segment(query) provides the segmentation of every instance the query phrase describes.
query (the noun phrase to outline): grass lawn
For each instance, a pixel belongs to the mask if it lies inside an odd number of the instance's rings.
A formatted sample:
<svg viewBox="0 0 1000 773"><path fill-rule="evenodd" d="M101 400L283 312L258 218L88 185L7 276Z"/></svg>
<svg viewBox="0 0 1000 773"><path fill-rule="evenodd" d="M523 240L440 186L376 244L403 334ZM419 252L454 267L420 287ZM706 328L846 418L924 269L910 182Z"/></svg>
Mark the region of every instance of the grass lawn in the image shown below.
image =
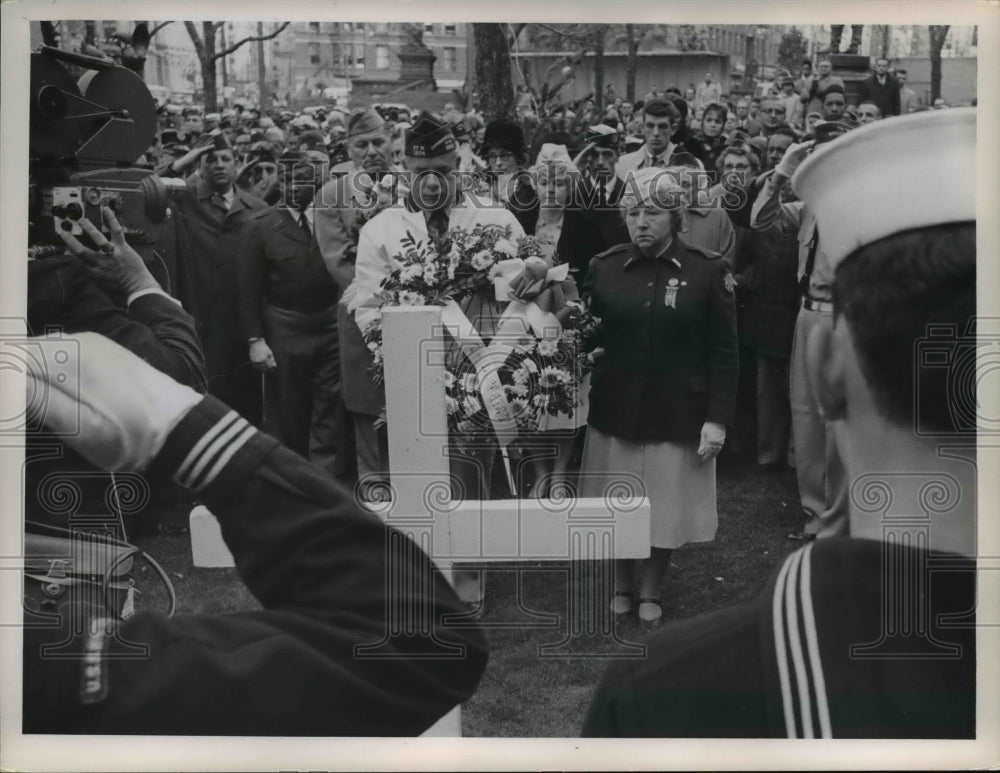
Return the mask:
<svg viewBox="0 0 1000 773"><path fill-rule="evenodd" d="M570 636L566 613L569 604L590 591L603 568L590 561L571 571L569 563L525 564L487 564L486 612L483 621L491 646L491 660L476 695L463 707L463 734L467 736L514 737L577 737L595 686L610 657L632 653L644 634L632 617L617 628L617 638L603 633L594 620L594 634ZM719 464L719 525L715 542L687 546L675 551L662 591L666 620L678 620L727 606L754 597L783 558L798 546L785 538L787 533L801 528L794 472L760 472L734 463ZM176 587L179 613L223 613L260 607L233 570L195 569L191 563L189 534L139 536L134 540L162 564ZM140 565L137 581L142 593L137 602L141 609L163 609L167 600L152 570ZM184 523L189 508L176 508L164 517L168 524Z"/></svg>

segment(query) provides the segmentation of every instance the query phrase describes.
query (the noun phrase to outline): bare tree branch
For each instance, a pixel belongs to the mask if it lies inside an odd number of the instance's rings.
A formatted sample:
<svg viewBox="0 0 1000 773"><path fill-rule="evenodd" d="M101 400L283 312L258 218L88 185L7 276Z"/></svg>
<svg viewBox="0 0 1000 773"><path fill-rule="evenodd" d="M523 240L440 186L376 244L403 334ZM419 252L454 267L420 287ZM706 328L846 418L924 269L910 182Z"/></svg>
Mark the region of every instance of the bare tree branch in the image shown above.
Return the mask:
<svg viewBox="0 0 1000 773"><path fill-rule="evenodd" d="M151 30L149 34L150 38L154 36L162 29L166 26L173 23L173 20L159 23Z"/></svg>
<svg viewBox="0 0 1000 773"><path fill-rule="evenodd" d="M199 59L202 59L204 55L204 43L201 38L194 23L190 21L185 21L184 23L190 37L195 47Z"/></svg>
<svg viewBox="0 0 1000 773"><path fill-rule="evenodd" d="M261 36L249 36L238 41L224 50L216 54L212 57L212 61L217 60L234 52L247 43L258 41L265 41L274 38L290 25L291 21L286 21L277 29L273 32L269 34Z"/></svg>
<svg viewBox="0 0 1000 773"><path fill-rule="evenodd" d="M213 31L218 31L216 30L220 29L225 23L224 19L223 21L219 21L214 23L213 26Z"/></svg>

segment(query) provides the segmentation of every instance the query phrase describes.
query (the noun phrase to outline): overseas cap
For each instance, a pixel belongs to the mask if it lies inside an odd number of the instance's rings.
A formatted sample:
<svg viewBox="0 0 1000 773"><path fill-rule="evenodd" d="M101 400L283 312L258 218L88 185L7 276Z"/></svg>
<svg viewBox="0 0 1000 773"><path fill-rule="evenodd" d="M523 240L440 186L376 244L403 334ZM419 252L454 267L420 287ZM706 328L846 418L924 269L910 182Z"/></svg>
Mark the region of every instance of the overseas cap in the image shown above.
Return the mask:
<svg viewBox="0 0 1000 773"><path fill-rule="evenodd" d="M857 128L818 149L801 164L791 181L795 193L815 213L826 255L833 268L857 249L891 235L917 228L976 220L976 108L957 108L944 111L930 111L876 122Z"/></svg>
<svg viewBox="0 0 1000 773"><path fill-rule="evenodd" d="M385 122L374 106L365 109L353 112L348 119L347 128L347 136L348 138L374 131L383 126Z"/></svg>
<svg viewBox="0 0 1000 773"><path fill-rule="evenodd" d="M430 113L423 111L418 117L412 128L406 131L404 152L407 157L428 158L440 156L456 150L457 143L448 125L437 119Z"/></svg>

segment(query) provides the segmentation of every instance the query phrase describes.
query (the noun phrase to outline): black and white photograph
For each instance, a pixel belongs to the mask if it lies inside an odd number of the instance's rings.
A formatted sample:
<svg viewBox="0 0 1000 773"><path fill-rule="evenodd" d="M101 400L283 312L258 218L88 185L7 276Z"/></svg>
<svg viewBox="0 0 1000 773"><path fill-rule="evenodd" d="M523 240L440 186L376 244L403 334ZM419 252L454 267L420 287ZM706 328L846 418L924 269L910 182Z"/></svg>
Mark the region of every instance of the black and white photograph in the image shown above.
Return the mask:
<svg viewBox="0 0 1000 773"><path fill-rule="evenodd" d="M3 4L3 256L0 262L0 431L4 770L573 769L988 767L997 762L998 527L992 520L1000 462L998 265L998 6L993 3L552 3L380 2L286 6L214 2Z"/></svg>

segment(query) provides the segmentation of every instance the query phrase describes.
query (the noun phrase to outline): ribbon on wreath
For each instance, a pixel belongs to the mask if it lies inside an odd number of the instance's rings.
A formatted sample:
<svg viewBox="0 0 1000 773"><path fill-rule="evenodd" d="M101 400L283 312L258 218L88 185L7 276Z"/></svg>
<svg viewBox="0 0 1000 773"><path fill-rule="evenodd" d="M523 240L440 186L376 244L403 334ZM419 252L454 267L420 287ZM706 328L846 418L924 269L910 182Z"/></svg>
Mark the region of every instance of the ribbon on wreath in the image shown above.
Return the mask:
<svg viewBox="0 0 1000 773"><path fill-rule="evenodd" d="M569 277L569 265L565 263L550 268L545 260L539 257L530 257L526 259L511 259L498 262L492 272L497 301L510 301L498 324L497 337L524 335L526 327L539 339L558 337L571 310L566 301L580 299L575 284Z"/></svg>
<svg viewBox="0 0 1000 773"><path fill-rule="evenodd" d="M453 337L463 353L469 358L476 372L479 386L480 397L488 415L499 444L508 484L513 498L518 498L511 468L508 446L517 435L517 425L515 416L499 377L499 369L512 351L513 347L495 340L488 345L484 343L481 336L455 301L450 299L442 309L442 323Z"/></svg>

